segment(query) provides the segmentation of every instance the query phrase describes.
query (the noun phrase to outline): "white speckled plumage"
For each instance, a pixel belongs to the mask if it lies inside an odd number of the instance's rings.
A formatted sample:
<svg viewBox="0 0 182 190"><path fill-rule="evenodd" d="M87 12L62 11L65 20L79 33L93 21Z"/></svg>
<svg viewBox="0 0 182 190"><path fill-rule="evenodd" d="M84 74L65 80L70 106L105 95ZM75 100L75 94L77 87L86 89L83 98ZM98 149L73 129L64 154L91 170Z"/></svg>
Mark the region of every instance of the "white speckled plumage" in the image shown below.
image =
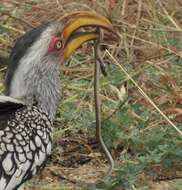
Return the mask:
<svg viewBox="0 0 182 190"><path fill-rule="evenodd" d="M35 106L27 106L21 105L23 106L11 113L11 117L7 121L7 125L4 127L0 127L0 180L0 190L13 190L19 187L22 183L24 181L29 178L39 170L43 166L51 152L52 132L52 123L47 113L43 112L45 111ZM24 133L19 133L19 130L24 126ZM37 129L36 125L40 125L39 129ZM28 119L24 116L28 116L30 120L26 120ZM11 103L16 106L16 103L12 102ZM15 124L12 128L12 123ZM42 138L46 136L45 133L47 138Z"/></svg>

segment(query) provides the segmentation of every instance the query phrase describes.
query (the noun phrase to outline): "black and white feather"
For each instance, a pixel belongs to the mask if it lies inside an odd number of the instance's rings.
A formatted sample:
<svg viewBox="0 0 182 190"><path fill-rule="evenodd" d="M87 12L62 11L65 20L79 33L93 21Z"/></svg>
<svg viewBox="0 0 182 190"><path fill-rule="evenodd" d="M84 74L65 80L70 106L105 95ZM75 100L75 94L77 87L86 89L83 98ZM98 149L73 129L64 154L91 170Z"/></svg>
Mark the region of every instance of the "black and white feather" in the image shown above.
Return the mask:
<svg viewBox="0 0 182 190"><path fill-rule="evenodd" d="M51 152L52 136L51 138L52 130L52 125L50 120L47 114L42 110L34 106L26 106L20 102L11 98L4 96L0 97L0 190L8 190L17 189L22 183L28 179L33 175L36 174L39 169L44 166L47 159Z"/></svg>

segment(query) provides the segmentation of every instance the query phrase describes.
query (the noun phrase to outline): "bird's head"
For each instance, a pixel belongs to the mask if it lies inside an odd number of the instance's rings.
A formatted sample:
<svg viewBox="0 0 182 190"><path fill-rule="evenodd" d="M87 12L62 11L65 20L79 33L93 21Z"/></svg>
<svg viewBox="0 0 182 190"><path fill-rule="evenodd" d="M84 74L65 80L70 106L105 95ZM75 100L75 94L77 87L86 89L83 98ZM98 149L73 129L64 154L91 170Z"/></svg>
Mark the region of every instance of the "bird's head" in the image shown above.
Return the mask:
<svg viewBox="0 0 182 190"><path fill-rule="evenodd" d="M92 12L82 11L65 16L60 22L45 24L33 29L18 39L10 55L10 62L7 73L5 82L6 94L13 97L24 100L28 104L32 104L36 102L42 107L49 108L48 112L54 112L51 110L55 110L57 101L59 96L59 88L60 84L59 80L60 64L68 60L73 53L84 43L88 41L98 39L98 34L92 30L91 32L86 31L78 32L79 28L90 27L89 28L101 27L111 32L116 35L110 22L107 18Z"/></svg>
<svg viewBox="0 0 182 190"><path fill-rule="evenodd" d="M111 22L106 18L100 15L96 14L92 12L83 11L81 12L77 12L66 16L61 20L66 20L66 22L65 23L60 25L58 24L57 30L56 35L52 36L51 40L48 47L48 53L52 53L58 55L63 63L64 62L75 52L76 48L77 49L84 43L88 41L97 39L98 38L98 34L94 31L90 32L77 32L79 28L83 28L88 26L93 27L100 27L105 29L111 32L115 35L118 35L114 31Z"/></svg>

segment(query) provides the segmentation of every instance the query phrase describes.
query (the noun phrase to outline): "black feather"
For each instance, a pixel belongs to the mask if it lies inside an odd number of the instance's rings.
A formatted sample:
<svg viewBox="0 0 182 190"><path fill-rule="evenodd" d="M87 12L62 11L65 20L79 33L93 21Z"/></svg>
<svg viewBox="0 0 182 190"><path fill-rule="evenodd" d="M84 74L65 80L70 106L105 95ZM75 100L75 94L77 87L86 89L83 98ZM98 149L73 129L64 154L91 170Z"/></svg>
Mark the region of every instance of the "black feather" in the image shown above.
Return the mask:
<svg viewBox="0 0 182 190"><path fill-rule="evenodd" d="M14 117L15 112L19 109L25 108L26 106L20 103L16 103L7 101L5 102L0 102L0 129L2 129L7 126L8 119L9 121L10 119L10 118Z"/></svg>

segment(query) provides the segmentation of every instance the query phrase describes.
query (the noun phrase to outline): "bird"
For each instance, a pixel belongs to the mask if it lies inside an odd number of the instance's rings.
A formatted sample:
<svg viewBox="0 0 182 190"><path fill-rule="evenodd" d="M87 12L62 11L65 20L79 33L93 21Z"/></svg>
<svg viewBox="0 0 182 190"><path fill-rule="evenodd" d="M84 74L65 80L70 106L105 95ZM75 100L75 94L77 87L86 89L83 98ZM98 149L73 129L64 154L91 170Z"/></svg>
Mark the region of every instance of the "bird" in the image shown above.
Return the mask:
<svg viewBox="0 0 182 190"><path fill-rule="evenodd" d="M88 31L88 29L99 27L105 29L114 34L115 32L111 22L105 17L97 13L90 11L79 11L68 15L58 22L50 22L42 24L34 28L27 32L17 40L10 54L8 67L5 79L5 94L0 96L0 190L17 190L29 179L44 167L51 152L53 137L53 123L61 95L61 83L60 79L61 65L67 62L76 50L85 42L97 39L98 35L95 30ZM87 28L84 31L79 28Z"/></svg>

